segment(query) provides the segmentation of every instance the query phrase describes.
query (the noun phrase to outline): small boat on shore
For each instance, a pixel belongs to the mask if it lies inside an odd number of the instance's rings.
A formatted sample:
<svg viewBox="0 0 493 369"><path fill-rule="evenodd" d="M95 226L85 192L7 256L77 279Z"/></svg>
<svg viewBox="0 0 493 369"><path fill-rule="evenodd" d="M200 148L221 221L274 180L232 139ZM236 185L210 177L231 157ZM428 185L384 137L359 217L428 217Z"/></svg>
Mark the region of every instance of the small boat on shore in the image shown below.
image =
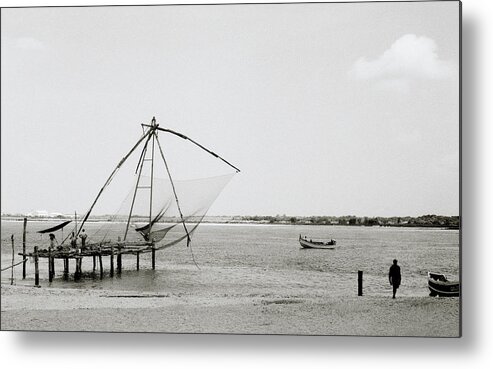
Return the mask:
<svg viewBox="0 0 493 369"><path fill-rule="evenodd" d="M428 272L428 285L430 292L430 296L436 296L447 297L460 296L460 281L448 281L444 275L440 273Z"/></svg>
<svg viewBox="0 0 493 369"><path fill-rule="evenodd" d="M300 244L303 248L320 249L335 249L336 241L332 239L329 241L315 241L311 239L308 239L306 236L302 237L300 233L299 240Z"/></svg>

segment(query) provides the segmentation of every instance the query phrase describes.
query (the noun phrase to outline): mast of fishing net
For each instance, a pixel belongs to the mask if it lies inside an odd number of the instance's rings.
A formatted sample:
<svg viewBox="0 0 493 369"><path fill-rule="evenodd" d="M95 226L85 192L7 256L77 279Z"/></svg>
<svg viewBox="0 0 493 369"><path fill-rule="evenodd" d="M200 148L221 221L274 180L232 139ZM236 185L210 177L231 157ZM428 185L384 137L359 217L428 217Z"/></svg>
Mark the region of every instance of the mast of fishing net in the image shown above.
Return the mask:
<svg viewBox="0 0 493 369"><path fill-rule="evenodd" d="M149 127L149 130L146 142L140 156L136 171L138 174L131 205L127 220L123 241L125 241L127 237L131 219L133 212L137 191L140 189L150 189L149 202L149 230L148 234L151 235L152 228L153 222L152 215L153 195L154 173L154 154L155 150L156 130L156 120L154 116ZM150 186L139 186L143 168L145 160L149 160L150 160L151 164L150 175ZM147 159L146 157L148 145L151 140L151 155L150 159ZM146 124L141 126L147 126Z"/></svg>
<svg viewBox="0 0 493 369"><path fill-rule="evenodd" d="M131 204L129 213L128 215L126 227L123 240L124 241L126 240L133 210L137 193L137 191L140 187L139 186L144 163L149 141L151 137L151 134L149 134L142 150L136 170L137 177L136 184L134 190Z"/></svg>
<svg viewBox="0 0 493 369"><path fill-rule="evenodd" d="M151 162L151 171L150 186L149 219L149 233L150 241L154 243L154 242L151 237L152 237L152 227L153 223L152 218L153 191L154 173L154 155L156 135L156 126L157 128L155 116L152 118L151 124L153 128L151 132L152 139ZM153 254L153 258L154 260L154 256Z"/></svg>

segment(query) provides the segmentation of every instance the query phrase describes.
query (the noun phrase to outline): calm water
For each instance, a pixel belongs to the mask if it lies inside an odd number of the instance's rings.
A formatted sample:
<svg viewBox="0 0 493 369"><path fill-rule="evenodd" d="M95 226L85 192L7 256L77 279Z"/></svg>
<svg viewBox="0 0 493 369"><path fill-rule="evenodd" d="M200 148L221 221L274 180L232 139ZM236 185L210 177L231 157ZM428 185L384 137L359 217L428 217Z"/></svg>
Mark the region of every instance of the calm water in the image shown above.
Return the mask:
<svg viewBox="0 0 493 369"><path fill-rule="evenodd" d="M404 279L398 294L412 296L424 296L428 295L426 275L428 271L439 271L454 279L459 278L459 232L455 230L370 227L261 225L221 225L203 224L197 229L192 245L193 255L200 269L195 266L190 249L183 243L156 253L156 270L150 270L150 254L141 255L140 262L141 271L135 271L135 257L130 255L123 256L123 272L120 277L99 279L99 273L92 275L92 258L85 258L83 266L84 278L78 282L62 280L63 262L59 260L56 265L56 279L50 284L47 279L47 263L43 260L40 265L41 285L62 288L91 288L95 289L162 292L187 295L224 296L305 296L354 295L357 291L357 270L364 271L364 295L388 295L390 290L387 274L393 258L398 258ZM1 238L2 268L11 264L11 250L10 233L15 235L15 258L18 262L22 258L16 254L22 250L22 222L2 221ZM302 250L297 240L300 233L312 238L337 239L337 248L333 250ZM36 244L47 247L49 239L34 232L54 224L46 222L28 222L28 252ZM34 264L27 262L27 280L21 280L22 266L16 267L14 276L16 284L34 285ZM90 236L98 225L86 223L86 231ZM2 283L7 283L10 274L10 270L2 272ZM105 271L109 271L109 258L103 258ZM71 261L71 274L76 265Z"/></svg>

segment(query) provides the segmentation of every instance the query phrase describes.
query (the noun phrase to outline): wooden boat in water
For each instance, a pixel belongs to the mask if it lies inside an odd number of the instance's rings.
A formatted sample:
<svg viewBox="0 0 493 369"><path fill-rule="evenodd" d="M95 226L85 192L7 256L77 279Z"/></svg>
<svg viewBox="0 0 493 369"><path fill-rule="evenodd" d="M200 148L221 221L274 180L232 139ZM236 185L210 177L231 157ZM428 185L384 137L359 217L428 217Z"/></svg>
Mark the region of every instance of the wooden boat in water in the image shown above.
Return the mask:
<svg viewBox="0 0 493 369"><path fill-rule="evenodd" d="M329 241L315 241L311 239L308 239L305 235L303 238L300 234L299 239L299 241L302 248L321 249L335 249L336 241L332 239Z"/></svg>
<svg viewBox="0 0 493 369"><path fill-rule="evenodd" d="M460 281L448 281L444 275L440 273L428 272L428 285L430 292L430 296L434 296L451 297L460 295Z"/></svg>

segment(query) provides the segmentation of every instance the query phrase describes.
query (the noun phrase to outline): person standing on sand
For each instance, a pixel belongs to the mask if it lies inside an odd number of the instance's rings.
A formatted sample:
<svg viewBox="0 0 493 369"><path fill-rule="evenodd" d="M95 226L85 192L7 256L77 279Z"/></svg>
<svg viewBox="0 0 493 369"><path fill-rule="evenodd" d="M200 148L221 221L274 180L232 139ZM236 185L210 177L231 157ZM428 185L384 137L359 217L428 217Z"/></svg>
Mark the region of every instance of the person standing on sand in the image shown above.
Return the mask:
<svg viewBox="0 0 493 369"><path fill-rule="evenodd" d="M393 259L393 265L390 267L389 272L389 281L393 288L393 297L391 298L395 298L395 296L396 292L400 285L401 279L400 265L399 267L397 264L397 259Z"/></svg>

